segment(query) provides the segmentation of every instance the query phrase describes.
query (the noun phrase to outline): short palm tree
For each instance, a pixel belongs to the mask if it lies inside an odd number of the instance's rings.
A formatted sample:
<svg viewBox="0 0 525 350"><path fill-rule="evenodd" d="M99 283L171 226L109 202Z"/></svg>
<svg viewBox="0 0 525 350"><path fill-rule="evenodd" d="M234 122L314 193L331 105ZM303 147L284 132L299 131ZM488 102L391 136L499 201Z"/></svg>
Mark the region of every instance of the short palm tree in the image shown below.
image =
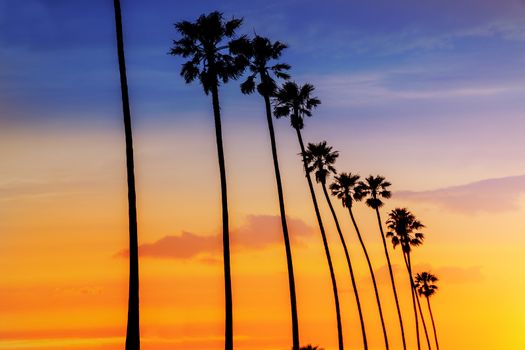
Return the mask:
<svg viewBox="0 0 525 350"><path fill-rule="evenodd" d="M305 148L301 133L304 126L304 117L310 117L312 114L311 110L322 102L317 98L312 96L314 89L313 85L307 84L300 86L293 82L286 82L276 93L274 99L275 104L274 109L274 114L277 118L284 117L289 117L291 121L291 125L296 131L301 151L302 158L308 184L323 242L326 257L329 268L333 291L336 313L338 337L338 346L339 350L343 350L344 348L339 300L336 279L324 226L319 208L310 173L307 171L308 167L307 161L305 157Z"/></svg>
<svg viewBox="0 0 525 350"><path fill-rule="evenodd" d="M437 333L429 298L437 292L438 288L435 283L439 280L436 276L428 272L417 273L415 278L415 282L418 293L426 298L428 308L432 323L435 341L436 345L436 349L439 350L439 347Z"/></svg>
<svg viewBox="0 0 525 350"><path fill-rule="evenodd" d="M418 307L421 315L421 308L419 304L419 299L415 290L415 284L412 275L411 252L413 247L417 247L423 244L424 234L418 230L425 227L412 213L405 208L396 208L389 213L389 218L387 221L387 227L390 231L387 232L386 237L390 237L394 248L399 245L401 245L403 256L409 277L415 319L418 348L421 349L419 334ZM421 318L427 338L427 344L430 350L430 343L424 319L425 318Z"/></svg>
<svg viewBox="0 0 525 350"><path fill-rule="evenodd" d="M362 194L358 185L359 175L348 173L343 173L335 177L335 181L329 186L333 195L341 199L343 206L347 208L352 222L365 256L373 284L377 304L380 317L385 345L386 349L389 349L388 339L379 292L372 263L353 213L353 203L362 199Z"/></svg>
<svg viewBox="0 0 525 350"><path fill-rule="evenodd" d="M127 180L128 192L128 214L129 236L129 282L128 311L125 350L140 350L139 304L139 274L138 251L138 237L137 220L136 197L134 167L134 158L132 132L131 117L125 60L123 36L121 9L119 0L114 0L114 6L116 29L118 59L119 65L121 90L126 148Z"/></svg>
<svg viewBox="0 0 525 350"><path fill-rule="evenodd" d="M232 53L232 48L236 47L246 39L243 37L235 39L235 33L242 23L242 19L233 18L228 21L224 21L222 13L216 11L206 15L201 15L195 22L183 21L174 24L182 38L174 41L174 47L170 50L170 55L177 55L190 59L182 65L181 74L187 83L191 83L198 78L207 96L211 91L214 118L221 187L223 236L224 275L225 283L225 350L233 350L233 315L229 239L229 225L227 195L226 173L223 146L220 106L219 99L219 87L221 83L226 83L230 80L239 78L245 70L247 63L245 56Z"/></svg>
<svg viewBox="0 0 525 350"><path fill-rule="evenodd" d="M270 139L274 166L282 227L287 261L289 288L291 309L293 350L299 350L299 332L294 272L291 248L285 209L285 205L276 144L275 133L273 124L270 98L274 95L277 87L274 78L289 79L287 71L291 68L288 64L272 62L280 58L283 51L288 46L278 41L272 43L269 39L259 36L255 36L252 40L248 41L246 47L240 47L239 50L249 57L249 63L248 67L250 74L246 80L241 84L241 91L245 94L250 94L257 90L264 100Z"/></svg>
<svg viewBox="0 0 525 350"><path fill-rule="evenodd" d="M400 327L403 345L403 349L406 350L406 342L403 322L402 315L395 283L394 276L386 241L385 235L383 229L382 222L379 210L383 205L383 199L387 199L391 197L391 193L389 189L391 185L390 182L386 181L384 177L380 176L375 176L369 175L364 181L360 181L358 185L360 193L365 198L366 196L366 204L376 212L377 219L380 230L380 233L387 262L392 287L395 300Z"/></svg>
<svg viewBox="0 0 525 350"><path fill-rule="evenodd" d="M306 152L305 157L308 163L308 171L316 173L315 174L316 181L321 184L325 197L333 217L345 254L353 288L357 304L361 327L364 349L368 349L368 343L366 333L364 320L356 281L349 253L339 222L328 193L326 184L328 176L332 173L335 174L336 172L333 166L339 154L337 151L332 151L332 147L328 146L325 140L323 142L316 144L309 143Z"/></svg>
<svg viewBox="0 0 525 350"><path fill-rule="evenodd" d="M310 345L305 346L300 348L300 350L324 350L324 349L318 346L313 346L309 344Z"/></svg>

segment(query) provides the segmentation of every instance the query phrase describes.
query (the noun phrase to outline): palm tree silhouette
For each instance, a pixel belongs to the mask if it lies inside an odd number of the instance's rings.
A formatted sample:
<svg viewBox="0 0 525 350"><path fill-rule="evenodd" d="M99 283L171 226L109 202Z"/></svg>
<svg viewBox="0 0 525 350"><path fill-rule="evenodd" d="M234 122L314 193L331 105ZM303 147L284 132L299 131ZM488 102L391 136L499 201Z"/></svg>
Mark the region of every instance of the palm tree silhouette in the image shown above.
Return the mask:
<svg viewBox="0 0 525 350"><path fill-rule="evenodd" d="M326 187L326 181L330 173L336 173L335 169L333 165L338 156L338 151L332 151L332 147L328 146L324 140L323 142L316 144L309 143L305 153L305 157L307 160L309 172L315 171L315 177L317 182L321 184L325 198L328 204L338 232L345 254L346 259L357 304L363 340L364 350L368 349L368 345L363 314L355 277L348 249L336 214ZM333 183L330 188L332 189Z"/></svg>
<svg viewBox="0 0 525 350"><path fill-rule="evenodd" d="M126 350L140 350L139 303L139 276L138 253L138 240L137 217L134 166L134 157L131 118L125 60L124 46L121 9L119 0L114 0L114 5L118 59L120 75L121 94L123 111L126 151L127 184L128 188L128 214L129 236L129 282L128 311L126 337L126 342L125 346Z"/></svg>
<svg viewBox="0 0 525 350"><path fill-rule="evenodd" d="M411 253L412 247L416 247L422 245L424 238L424 234L418 231L425 227L412 213L405 208L396 208L389 213L389 218L387 221L387 227L391 230L387 232L386 237L390 237L394 248L398 245L401 245L404 260L408 271L415 319L418 348L419 350L421 348L419 334L418 307L421 315L422 316L421 309L415 288L415 284L412 275ZM427 344L430 350L430 343L423 316L422 321L427 339Z"/></svg>
<svg viewBox="0 0 525 350"><path fill-rule="evenodd" d="M274 95L277 88L276 83L272 75L278 78L285 79L289 79L289 75L285 72L291 68L288 64L271 62L280 58L282 51L288 46L278 41L272 43L269 39L259 36L255 36L245 48L240 48L240 52L244 52L249 58L249 63L248 67L251 74L248 77L241 85L241 91L245 94L250 94L257 90L264 100L271 145L272 154L278 195L282 229L285 246L288 274L291 311L292 327L293 350L298 350L300 345L294 272L290 241L286 216L282 182L280 172L274 128L273 124L270 98Z"/></svg>
<svg viewBox="0 0 525 350"><path fill-rule="evenodd" d="M437 292L438 288L435 283L439 280L436 276L428 272L417 273L415 280L416 287L419 294L425 296L427 303L428 308L432 323L435 341L436 345L436 349L439 350L439 347L437 333L429 298Z"/></svg>
<svg viewBox="0 0 525 350"><path fill-rule="evenodd" d="M300 350L324 350L324 349L318 346L313 346L310 344L306 346L300 348Z"/></svg>
<svg viewBox="0 0 525 350"><path fill-rule="evenodd" d="M222 13L215 11L207 15L201 15L195 22L183 21L176 23L175 27L182 37L178 40L174 40L174 47L170 50L170 55L178 55L190 59L182 65L181 74L187 83L191 83L198 78L207 96L211 91L214 116L217 149L220 174L222 205L223 241L225 292L225 350L233 350L233 318L229 239L229 230L227 192L226 175L222 136L220 107L218 89L221 82L226 83L231 79L238 79L245 70L247 63L245 56L232 53L231 49L244 41L244 37L235 39L235 31L242 25L242 19L233 18L228 21L224 21Z"/></svg>
<svg viewBox="0 0 525 350"><path fill-rule="evenodd" d="M348 173L343 173L335 177L335 181L330 186L333 195L341 199L343 206L347 208L354 227L364 253L372 280L377 304L381 322L384 340L386 349L389 348L388 338L381 303L374 271L369 255L363 240L352 210L354 201L359 201L364 197L358 185L359 175Z"/></svg>
<svg viewBox="0 0 525 350"><path fill-rule="evenodd" d="M385 235L383 229L382 222L379 210L383 205L382 199L387 199L391 197L391 193L388 188L392 185L386 181L384 177L380 176L375 176L369 175L364 181L360 181L358 185L360 193L363 197L367 197L365 203L371 208L375 210L379 227L381 237L389 271L390 279L395 299L400 326L403 345L403 349L406 350L406 342L403 322L402 315L396 288L393 271L387 246Z"/></svg>
<svg viewBox="0 0 525 350"><path fill-rule="evenodd" d="M314 90L313 85L309 84L299 86L294 82L287 82L275 93L275 101L274 114L277 118L284 117L290 117L292 127L296 130L298 141L300 146L304 169L316 215L322 238L325 252L329 268L333 291L336 313L338 337L338 346L339 350L344 350L341 318L339 300L336 280L329 248L324 227L310 174L307 170L308 166L305 156L305 148L301 133L301 131L304 126L304 117L310 117L312 114L311 110L321 103L319 99L311 96Z"/></svg>

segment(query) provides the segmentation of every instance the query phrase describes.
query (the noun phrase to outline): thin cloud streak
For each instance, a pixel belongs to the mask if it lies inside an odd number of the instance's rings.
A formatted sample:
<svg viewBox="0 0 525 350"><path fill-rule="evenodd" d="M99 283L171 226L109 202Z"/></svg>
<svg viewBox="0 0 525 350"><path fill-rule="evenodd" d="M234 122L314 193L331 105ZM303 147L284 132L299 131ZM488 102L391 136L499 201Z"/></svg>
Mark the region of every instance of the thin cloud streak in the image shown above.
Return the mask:
<svg viewBox="0 0 525 350"><path fill-rule="evenodd" d="M198 256L200 261L207 264L213 264L217 261L212 256L220 251L221 247L221 241L219 235L201 235L185 231L178 235L171 235L165 236L154 242L143 244L139 246L139 255L143 257L167 259L190 259ZM231 244L234 249L261 249L276 244L282 244L282 239L280 217L271 215L248 215L245 224L231 232ZM313 229L302 220L288 217L287 219L289 227L293 237L300 240L313 235ZM117 253L117 257L127 257L129 253L127 249Z"/></svg>
<svg viewBox="0 0 525 350"><path fill-rule="evenodd" d="M488 179L463 185L447 187L439 189L427 191L401 191L394 193L395 198L408 201L430 203L452 211L464 213L491 212L505 212L519 209L519 200L525 192L525 175Z"/></svg>

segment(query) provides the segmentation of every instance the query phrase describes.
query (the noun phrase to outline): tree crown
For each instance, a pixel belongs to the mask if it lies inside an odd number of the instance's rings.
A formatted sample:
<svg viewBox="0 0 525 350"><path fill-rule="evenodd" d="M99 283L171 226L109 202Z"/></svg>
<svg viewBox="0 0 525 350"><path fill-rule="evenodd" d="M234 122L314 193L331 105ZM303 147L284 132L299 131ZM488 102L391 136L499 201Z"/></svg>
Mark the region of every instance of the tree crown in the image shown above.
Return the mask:
<svg viewBox="0 0 525 350"><path fill-rule="evenodd" d="M188 84L198 78L206 94L208 94L213 86L218 86L221 82L226 83L231 79L237 79L242 75L248 63L245 56L237 53L239 47L244 45L245 37L236 38L235 33L242 23L242 19L233 18L229 21L225 21L222 13L215 11L206 15L202 14L195 22L183 21L176 23L175 27L181 36L180 40L175 40L169 54L181 56L190 59L183 64L180 73Z"/></svg>
<svg viewBox="0 0 525 350"><path fill-rule="evenodd" d="M335 176L334 181L330 186L331 193L335 196L341 200L344 207L351 208L354 201L359 201L364 197L358 185L358 181L360 177L358 174L346 173L342 173Z"/></svg>
<svg viewBox="0 0 525 350"><path fill-rule="evenodd" d="M275 78L287 80L291 77L287 72L291 67L287 63L271 62L277 60L281 57L282 53L288 46L283 43L278 41L272 42L267 38L256 35L253 39L247 40L243 46L239 48L239 52L247 57L248 67L250 74L247 78L241 85L241 91L245 94L250 94L256 90L263 96L273 96L277 88Z"/></svg>
<svg viewBox="0 0 525 350"><path fill-rule="evenodd" d="M301 87L294 82L285 82L281 88L276 91L274 101L275 105L274 110L274 114L277 118L286 117L290 117L292 127L293 127L299 130L304 127L304 116L311 117L312 115L312 109L318 106L322 102L316 97L311 96L314 90L313 84L305 84Z"/></svg>
<svg viewBox="0 0 525 350"><path fill-rule="evenodd" d="M424 238L424 234L418 231L425 227L412 213L405 208L396 208L389 213L389 218L387 221L387 226L390 231L387 232L386 236L391 238L394 248L398 245L400 245L405 253L409 253L411 251L411 247L416 247L422 245Z"/></svg>
<svg viewBox="0 0 525 350"><path fill-rule="evenodd" d="M435 294L439 288L435 283L439 280L436 276L428 272L423 272L421 273L417 273L415 277L415 282L416 288L419 294L424 296L429 297Z"/></svg>
<svg viewBox="0 0 525 350"><path fill-rule="evenodd" d="M317 182L320 183L325 184L326 180L330 173L336 173L334 166L335 162L339 155L339 151L332 151L332 147L327 145L326 140L319 143L308 143L307 148L303 155L306 161L307 166L306 171L309 172L315 171L315 177Z"/></svg>
<svg viewBox="0 0 525 350"><path fill-rule="evenodd" d="M391 191L387 188L391 186L391 183L386 181L384 177L379 175L375 176L369 175L364 181L360 181L358 186L364 197L368 197L366 200L366 204L373 209L377 209L383 206L383 202L382 199L386 199L391 198Z"/></svg>

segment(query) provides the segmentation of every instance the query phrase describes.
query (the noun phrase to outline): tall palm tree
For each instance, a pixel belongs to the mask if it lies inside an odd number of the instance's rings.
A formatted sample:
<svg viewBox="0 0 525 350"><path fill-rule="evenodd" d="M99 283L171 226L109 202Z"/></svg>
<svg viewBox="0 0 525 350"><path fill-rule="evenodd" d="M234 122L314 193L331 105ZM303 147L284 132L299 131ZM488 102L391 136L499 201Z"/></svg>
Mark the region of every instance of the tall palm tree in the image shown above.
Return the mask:
<svg viewBox="0 0 525 350"><path fill-rule="evenodd" d="M127 81L122 24L121 6L119 0L114 0L114 6L116 29L117 47L120 76L121 93L123 113L126 149L127 180L128 190L128 214L129 236L129 281L128 312L125 350L140 350L139 304L139 276L138 253L138 238L137 219L136 198L134 168L134 158L132 132L131 117Z"/></svg>
<svg viewBox="0 0 525 350"><path fill-rule="evenodd" d="M428 308L431 318L436 346L436 349L439 350L439 347L437 333L429 298L437 292L438 288L435 283L439 280L436 276L428 272L417 273L415 280L416 287L419 294L425 296L427 303Z"/></svg>
<svg viewBox="0 0 525 350"><path fill-rule="evenodd" d="M423 244L424 234L418 231L425 227L412 213L405 208L396 208L389 213L389 218L387 221L387 226L390 231L387 232L386 237L390 237L394 248L398 245L401 245L403 256L409 277L415 319L418 348L419 350L421 348L419 336L418 305L421 314L421 310L415 289L415 284L412 275L411 252L413 247L417 247ZM422 317L422 321L427 337L427 344L430 350L430 343L424 319Z"/></svg>
<svg viewBox="0 0 525 350"><path fill-rule="evenodd" d="M375 210L382 240L384 251L387 261L392 289L395 299L398 317L400 326L403 345L403 349L406 350L406 342L403 322L402 315L395 283L393 271L387 246L385 235L383 229L382 222L379 210L384 204L382 199L387 199L391 197L391 193L388 188L392 185L381 176L373 176L371 175L363 181L359 182L358 186L362 196L367 197L365 202L367 206Z"/></svg>
<svg viewBox="0 0 525 350"><path fill-rule="evenodd" d="M287 82L275 93L275 101L274 114L277 118L284 117L290 117L292 127L295 129L300 147L305 173L316 215L322 238L326 257L328 263L333 290L336 314L338 337L338 346L339 350L343 350L344 348L339 300L336 279L327 239L312 181L311 174L307 171L308 167L307 161L305 157L305 148L301 132L304 126L304 117L310 117L312 114L311 110L322 102L316 97L311 97L314 90L313 85L309 84L299 86L294 82Z"/></svg>
<svg viewBox="0 0 525 350"><path fill-rule="evenodd" d="M246 80L241 84L241 91L245 94L250 94L257 90L264 100L272 153L278 196L282 228L286 254L288 273L292 326L292 334L293 350L299 350L299 331L296 296L294 272L291 248L288 228L285 209L285 205L276 144L275 134L272 117L271 103L270 98L274 95L277 88L274 77L288 80L290 75L286 72L291 68L288 64L272 62L280 58L283 51L288 46L278 41L272 43L269 39L259 36L255 36L244 49L245 54L249 57L249 67L250 74Z"/></svg>
<svg viewBox="0 0 525 350"><path fill-rule="evenodd" d="M388 338L378 289L374 271L371 260L370 258L353 213L353 202L361 200L363 195L361 193L358 185L359 175L348 173L343 173L336 177L335 180L330 186L333 195L341 199L343 206L347 208L355 230L366 258L367 263L373 284L377 304L380 317L385 345L386 349L389 349Z"/></svg>
<svg viewBox="0 0 525 350"><path fill-rule="evenodd" d="M233 18L228 21L224 21L222 13L215 11L205 15L201 15L195 22L183 21L174 24L181 37L179 40L174 40L174 47L170 50L170 55L178 55L190 59L182 65L181 74L187 83L191 83L198 78L207 96L211 91L215 126L216 141L220 174L222 207L224 271L225 291L225 350L233 350L233 318L229 239L229 228L227 194L226 174L223 145L220 107L218 90L221 83L226 83L231 79L238 79L244 71L247 64L246 59L243 55L234 54L229 49L236 46L240 41L245 40L243 37L235 39L235 33L242 23L242 19Z"/></svg>
<svg viewBox="0 0 525 350"><path fill-rule="evenodd" d="M321 184L325 197L333 217L345 254L346 259L357 304L363 340L364 349L368 349L368 345L362 309L354 273L348 249L336 214L327 190L326 182L328 177L331 173L335 174L336 172L333 166L339 154L337 151L332 151L332 147L328 146L324 140L323 142L316 144L309 143L306 151L305 158L307 159L309 172L315 172L316 181ZM338 176L336 176L336 181L337 183ZM332 189L334 184L329 187Z"/></svg>

